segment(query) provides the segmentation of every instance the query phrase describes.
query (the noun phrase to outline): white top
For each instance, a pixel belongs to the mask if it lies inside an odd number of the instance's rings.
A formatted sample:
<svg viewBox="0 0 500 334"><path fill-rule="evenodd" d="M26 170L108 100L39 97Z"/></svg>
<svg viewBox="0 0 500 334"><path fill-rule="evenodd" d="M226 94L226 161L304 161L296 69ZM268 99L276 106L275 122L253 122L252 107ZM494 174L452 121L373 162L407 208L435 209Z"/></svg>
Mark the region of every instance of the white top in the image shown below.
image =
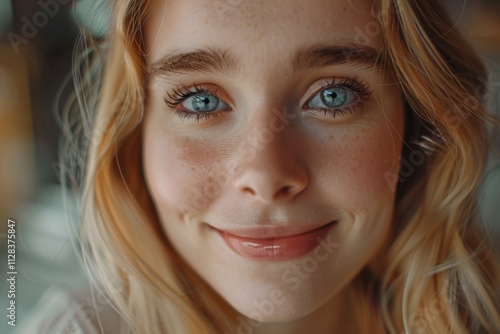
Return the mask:
<svg viewBox="0 0 500 334"><path fill-rule="evenodd" d="M46 291L33 309L15 328L13 334L65 334L69 333L76 334L119 334L121 326L120 317L112 307L107 303L103 297L98 294L94 300L89 290L79 291L69 291L59 287L52 287Z"/></svg>

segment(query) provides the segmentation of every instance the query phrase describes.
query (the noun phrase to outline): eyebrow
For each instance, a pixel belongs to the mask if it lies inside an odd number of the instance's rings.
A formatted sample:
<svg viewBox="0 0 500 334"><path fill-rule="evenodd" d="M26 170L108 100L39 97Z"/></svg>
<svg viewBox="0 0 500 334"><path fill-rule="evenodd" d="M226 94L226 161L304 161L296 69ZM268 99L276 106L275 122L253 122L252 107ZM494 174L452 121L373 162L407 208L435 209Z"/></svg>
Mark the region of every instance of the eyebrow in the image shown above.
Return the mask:
<svg viewBox="0 0 500 334"><path fill-rule="evenodd" d="M223 50L210 48L205 50L197 50L186 52L172 52L162 57L151 65L148 70L149 77L164 75L198 73L212 73L235 74L239 68L239 64L235 57L228 52ZM381 52L370 46L358 45L335 45L331 46L315 46L298 50L292 59L292 68L294 72L314 68L323 67L340 64L352 63L370 68L379 69L384 68L384 64L381 59Z"/></svg>
<svg viewBox="0 0 500 334"><path fill-rule="evenodd" d="M232 74L237 70L237 62L235 58L225 51L217 49L208 49L206 50L196 50L188 52L173 52L164 56L152 64L148 71L150 76L174 74L201 73L211 73L209 72Z"/></svg>
<svg viewBox="0 0 500 334"><path fill-rule="evenodd" d="M307 69L341 64L352 63L376 69L382 69L385 67L381 56L381 52L374 48L369 46L352 44L352 45L315 46L305 49L301 49L297 51L293 60L292 64L294 72Z"/></svg>

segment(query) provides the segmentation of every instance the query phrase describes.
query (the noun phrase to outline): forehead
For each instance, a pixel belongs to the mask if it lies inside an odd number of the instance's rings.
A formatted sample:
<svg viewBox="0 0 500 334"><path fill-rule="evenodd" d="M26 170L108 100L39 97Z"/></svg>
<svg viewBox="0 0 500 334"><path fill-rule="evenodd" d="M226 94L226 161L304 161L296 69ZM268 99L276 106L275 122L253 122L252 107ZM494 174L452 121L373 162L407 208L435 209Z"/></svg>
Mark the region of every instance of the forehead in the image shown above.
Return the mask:
<svg viewBox="0 0 500 334"><path fill-rule="evenodd" d="M145 34L149 62L153 62L171 50L188 50L204 48L217 48L223 50L229 50L234 54L243 58L249 57L255 60L262 58L270 59L274 57L279 58L294 52L298 48L306 48L313 45L364 44L378 49L381 37L373 33L373 26L376 22L371 13L372 1L366 0L197 0L152 0L145 24ZM369 35L365 32L371 28Z"/></svg>

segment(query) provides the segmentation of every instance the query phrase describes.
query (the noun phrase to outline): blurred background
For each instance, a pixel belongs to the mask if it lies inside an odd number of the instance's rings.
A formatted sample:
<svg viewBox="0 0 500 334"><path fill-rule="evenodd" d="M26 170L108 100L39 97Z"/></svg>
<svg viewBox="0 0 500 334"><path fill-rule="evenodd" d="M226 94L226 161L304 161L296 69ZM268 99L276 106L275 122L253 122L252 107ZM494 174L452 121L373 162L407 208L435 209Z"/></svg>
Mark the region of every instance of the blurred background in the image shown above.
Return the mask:
<svg viewBox="0 0 500 334"><path fill-rule="evenodd" d="M70 235L57 173L58 165L57 151L60 130L54 116L55 96L70 75L73 50L80 26L85 26L98 36L103 34L107 24L105 12L100 18L92 14L92 25L87 19L91 11L101 0L83 0L75 2L70 0L0 0L0 267L2 271L0 282L0 309L4 310L7 302L7 222L9 218L16 222L16 264L17 276L16 287L17 323L22 320L49 286L57 284L70 288L88 284L76 257ZM458 25L481 51L493 73L493 85L492 104L498 114L500 103L500 60L500 0L450 0L446 2ZM485 178L481 210L494 238L500 242L499 214L500 210L500 170L497 159L493 159ZM13 330L7 323L4 315L0 315L0 333L9 333Z"/></svg>
<svg viewBox="0 0 500 334"><path fill-rule="evenodd" d="M71 222L65 212L62 193L58 178L58 145L60 130L54 114L56 98L64 82L68 82L71 71L73 48L81 26L85 27L98 36L104 34L106 23L105 14L101 18L91 14L93 7L98 6L100 1L44 0L0 0L0 255L1 278L0 283L0 303L2 311L0 326L0 333L10 333L13 329L7 322L5 314L8 301L7 294L7 219L15 220L16 238L16 323L19 324L49 287L59 285L69 288L83 287L88 283L76 257L68 225ZM68 93L68 88L60 98L64 101ZM93 15L90 25L89 15Z"/></svg>

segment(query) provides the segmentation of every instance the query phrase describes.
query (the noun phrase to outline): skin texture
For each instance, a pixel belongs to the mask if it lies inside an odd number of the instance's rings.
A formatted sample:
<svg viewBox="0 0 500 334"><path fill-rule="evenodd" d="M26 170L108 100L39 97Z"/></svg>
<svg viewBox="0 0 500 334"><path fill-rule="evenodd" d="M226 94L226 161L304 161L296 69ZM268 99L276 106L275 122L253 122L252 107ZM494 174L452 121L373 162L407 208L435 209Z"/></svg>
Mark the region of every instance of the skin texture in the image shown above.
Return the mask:
<svg viewBox="0 0 500 334"><path fill-rule="evenodd" d="M303 1L240 1L222 9L211 2L198 0L182 1L173 0L155 2L146 21L145 32L148 62L150 66L172 52L215 49L225 50L240 66L232 71L154 74L148 86L148 101L144 121L143 162L146 181L165 232L173 247L200 276L242 315L240 330L251 328L253 333L302 333L313 325L316 333L356 332L356 321L349 321L353 304L348 295L349 284L364 266L370 264L387 239L391 225L395 194L387 173L397 176L403 133L403 104L400 89L387 71L354 61L293 71L292 60L298 49L316 46L344 45L358 43L380 49L380 37L372 33L369 38L360 38L360 32L374 27L368 1L312 0L305 6ZM255 261L244 258L230 250L213 228L252 228L266 226L310 226L338 221L326 238L330 247L289 261ZM210 119L187 119L180 117L163 99L184 84L188 88L194 84L208 88L229 105L227 110ZM308 101L331 82L344 83L346 78L364 83L369 93L364 99L354 93L355 107L345 108L335 116L307 107Z"/></svg>

